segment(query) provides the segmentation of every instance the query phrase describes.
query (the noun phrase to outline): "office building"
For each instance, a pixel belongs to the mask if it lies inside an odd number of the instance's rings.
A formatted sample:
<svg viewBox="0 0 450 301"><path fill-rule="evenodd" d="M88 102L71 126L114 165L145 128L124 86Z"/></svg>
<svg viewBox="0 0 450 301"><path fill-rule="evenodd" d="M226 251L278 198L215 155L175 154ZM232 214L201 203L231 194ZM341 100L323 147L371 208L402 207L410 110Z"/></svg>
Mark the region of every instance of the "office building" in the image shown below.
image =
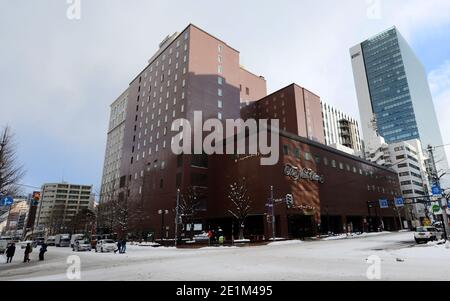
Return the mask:
<svg viewBox="0 0 450 301"><path fill-rule="evenodd" d="M353 118L339 110L322 101L321 103L325 142L326 145L360 156L364 155L362 142L360 136L360 131L358 121L354 118ZM346 148L341 148L342 146Z"/></svg>
<svg viewBox="0 0 450 301"><path fill-rule="evenodd" d="M78 214L85 212L85 210L93 210L94 202L94 197L92 193L92 186L64 183L47 183L42 186L41 199L37 210L34 231L46 234L71 233L71 223Z"/></svg>
<svg viewBox="0 0 450 301"><path fill-rule="evenodd" d="M104 163L100 197L100 203L113 199L119 186L120 174L120 166L122 155L122 149L124 136L126 112L128 97L128 89L123 92L119 98L112 103L110 107L110 116L107 136L107 140Z"/></svg>
<svg viewBox="0 0 450 301"><path fill-rule="evenodd" d="M375 36L351 48L350 52L357 95L361 119L361 126L367 151L372 152L381 146L379 137L383 137L387 144L417 139L421 141L422 147L443 145L441 133L437 119L433 102L424 67L418 59L411 48L398 30L394 27ZM438 169L448 170L448 165L445 153L443 148L438 148L435 153L440 162Z"/></svg>

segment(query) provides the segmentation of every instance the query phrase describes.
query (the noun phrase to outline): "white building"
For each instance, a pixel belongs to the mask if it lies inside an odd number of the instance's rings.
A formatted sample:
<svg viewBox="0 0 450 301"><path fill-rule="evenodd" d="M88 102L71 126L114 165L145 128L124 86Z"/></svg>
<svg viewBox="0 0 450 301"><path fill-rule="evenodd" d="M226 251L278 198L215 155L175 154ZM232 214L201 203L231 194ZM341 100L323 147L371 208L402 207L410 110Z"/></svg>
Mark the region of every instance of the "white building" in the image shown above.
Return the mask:
<svg viewBox="0 0 450 301"><path fill-rule="evenodd" d="M357 120L329 105L321 101L322 112L324 127L325 144L351 154L356 155L363 155L363 147L360 135L359 125Z"/></svg>
<svg viewBox="0 0 450 301"><path fill-rule="evenodd" d="M35 229L38 231L49 231L54 232L67 231L73 218L80 212L85 209L93 210L95 201L92 192L92 186L63 183L49 183L42 186L41 199L36 215L35 224Z"/></svg>
<svg viewBox="0 0 450 301"><path fill-rule="evenodd" d="M100 202L107 201L113 194L119 186L120 170L119 172L122 153L123 139L124 135L126 112L128 97L128 88L118 99L111 104L110 120L107 137L107 142L104 163L101 187Z"/></svg>
<svg viewBox="0 0 450 301"><path fill-rule="evenodd" d="M403 198L408 202L408 200L420 200L422 196L425 201L430 191L425 162L427 158L418 139L388 144L384 142L384 139L380 139L379 147L371 153L367 153L367 159L377 164L389 167L395 170L398 174ZM417 204L413 206L409 206L410 209L406 213L410 220L414 221L416 226L420 225L420 220L426 217L425 205Z"/></svg>

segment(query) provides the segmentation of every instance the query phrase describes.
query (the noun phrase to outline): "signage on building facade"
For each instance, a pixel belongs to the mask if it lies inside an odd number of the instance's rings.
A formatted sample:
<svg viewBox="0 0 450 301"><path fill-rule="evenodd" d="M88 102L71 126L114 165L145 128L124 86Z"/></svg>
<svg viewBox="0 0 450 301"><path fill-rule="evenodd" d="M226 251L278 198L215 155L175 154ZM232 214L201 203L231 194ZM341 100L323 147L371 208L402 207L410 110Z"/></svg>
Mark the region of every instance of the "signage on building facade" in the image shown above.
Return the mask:
<svg viewBox="0 0 450 301"><path fill-rule="evenodd" d="M294 166L290 164L286 164L284 169L284 173L285 175L290 177L295 181L299 181L302 179L313 181L315 181L322 184L324 183L324 178L311 169L307 168L301 168Z"/></svg>

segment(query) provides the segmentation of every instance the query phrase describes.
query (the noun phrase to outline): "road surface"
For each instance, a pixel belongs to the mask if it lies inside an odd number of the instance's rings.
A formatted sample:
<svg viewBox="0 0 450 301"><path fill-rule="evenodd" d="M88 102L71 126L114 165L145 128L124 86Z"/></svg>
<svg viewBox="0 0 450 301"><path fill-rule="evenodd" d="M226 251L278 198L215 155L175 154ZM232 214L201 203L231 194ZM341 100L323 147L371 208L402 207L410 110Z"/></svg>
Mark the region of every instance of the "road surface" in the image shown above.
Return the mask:
<svg viewBox="0 0 450 301"><path fill-rule="evenodd" d="M236 281L247 280L294 280L368 280L366 273L370 264L366 261L372 254L381 258L381 280L450 280L450 250L441 245L415 245L412 232L401 232L376 235L352 239L326 240L307 242L296 241L278 242L266 246L248 247L232 247L192 249L159 248L128 246L127 254L85 252L75 253L68 248L60 248L50 247L44 262L37 261L37 248L31 255L31 262L27 264L21 262L23 258L23 250L18 249L12 264L0 264L0 280L70 280L67 273L73 276L74 267L66 262L70 255L77 255L80 259L80 280L174 280L178 281L213 280L221 281L226 280Z"/></svg>

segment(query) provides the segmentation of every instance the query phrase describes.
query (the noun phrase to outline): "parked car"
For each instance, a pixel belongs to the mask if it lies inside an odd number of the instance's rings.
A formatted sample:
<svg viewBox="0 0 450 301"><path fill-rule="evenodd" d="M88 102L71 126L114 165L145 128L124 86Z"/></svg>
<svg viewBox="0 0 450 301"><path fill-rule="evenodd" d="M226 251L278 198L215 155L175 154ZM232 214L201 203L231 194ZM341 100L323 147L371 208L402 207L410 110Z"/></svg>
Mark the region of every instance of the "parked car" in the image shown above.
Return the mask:
<svg viewBox="0 0 450 301"><path fill-rule="evenodd" d="M443 234L435 227L430 226L427 226L423 227L417 227L414 236L416 243L435 241L439 239L442 239Z"/></svg>
<svg viewBox="0 0 450 301"><path fill-rule="evenodd" d="M47 238L47 242L46 242L48 246L55 246L55 236L50 236Z"/></svg>
<svg viewBox="0 0 450 301"><path fill-rule="evenodd" d="M101 252L110 252L116 250L117 246L115 241L111 239L102 239L97 242L96 248L96 252L100 251Z"/></svg>
<svg viewBox="0 0 450 301"><path fill-rule="evenodd" d="M73 248L74 248L75 244L77 240L84 240L85 236L84 234L74 234L71 236L70 243L70 247Z"/></svg>
<svg viewBox="0 0 450 301"><path fill-rule="evenodd" d="M39 237L33 241L33 246L35 247L41 245L45 242L45 237Z"/></svg>
<svg viewBox="0 0 450 301"><path fill-rule="evenodd" d="M34 248L35 246L33 241L23 241L19 243L19 244L21 248L21 249L25 249L27 246L27 244L29 244Z"/></svg>
<svg viewBox="0 0 450 301"><path fill-rule="evenodd" d="M58 247L69 247L70 245L70 234L59 234L55 236L55 246Z"/></svg>
<svg viewBox="0 0 450 301"><path fill-rule="evenodd" d="M91 245L89 240L76 240L72 249L77 252L84 251L91 251Z"/></svg>
<svg viewBox="0 0 450 301"><path fill-rule="evenodd" d="M1 239L3 240L0 240L0 254L4 254L6 250L10 243L11 242L5 239Z"/></svg>

